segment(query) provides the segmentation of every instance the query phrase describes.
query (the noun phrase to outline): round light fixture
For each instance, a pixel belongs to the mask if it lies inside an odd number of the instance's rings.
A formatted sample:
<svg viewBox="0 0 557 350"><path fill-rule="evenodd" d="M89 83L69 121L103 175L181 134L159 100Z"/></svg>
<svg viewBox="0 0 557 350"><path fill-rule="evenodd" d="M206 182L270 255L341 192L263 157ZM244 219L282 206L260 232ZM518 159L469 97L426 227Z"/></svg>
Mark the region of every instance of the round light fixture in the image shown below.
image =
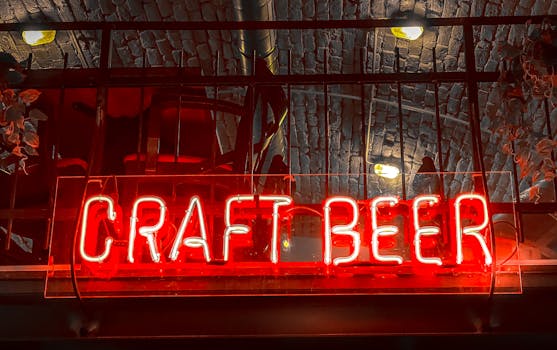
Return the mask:
<svg viewBox="0 0 557 350"><path fill-rule="evenodd" d="M419 38L423 33L424 29L427 25L427 21L425 18L410 11L397 11L391 15L391 19L399 19L403 20L403 26L395 27L391 27L391 31L394 36L398 38L409 40L415 40Z"/></svg>
<svg viewBox="0 0 557 350"><path fill-rule="evenodd" d="M374 165L374 172L376 175L390 179L394 179L395 178L400 174L400 170L397 167L389 165L378 163Z"/></svg>
<svg viewBox="0 0 557 350"><path fill-rule="evenodd" d="M55 38L56 34L56 30L27 30L22 32L22 37L24 42L31 46L36 46L51 43Z"/></svg>
<svg viewBox="0 0 557 350"><path fill-rule="evenodd" d="M391 27L391 31L395 37L408 40L415 40L419 38L423 33L424 32L424 28L420 26L411 26L409 27Z"/></svg>

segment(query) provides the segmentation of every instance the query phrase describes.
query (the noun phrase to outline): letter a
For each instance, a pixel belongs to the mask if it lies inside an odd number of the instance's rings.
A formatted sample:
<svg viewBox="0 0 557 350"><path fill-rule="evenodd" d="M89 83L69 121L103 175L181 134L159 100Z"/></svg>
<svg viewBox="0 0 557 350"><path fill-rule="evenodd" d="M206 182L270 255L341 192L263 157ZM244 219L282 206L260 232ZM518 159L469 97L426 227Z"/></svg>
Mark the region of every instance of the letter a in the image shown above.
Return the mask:
<svg viewBox="0 0 557 350"><path fill-rule="evenodd" d="M182 245L192 248L202 248L204 256L206 262L210 262L211 260L207 237L205 219L199 196L193 196L190 200L188 208L185 213L185 216L181 223L171 251L169 257L172 261L176 261L179 254L179 250ZM184 235L193 215L194 209L198 210L197 211L199 223L200 236L191 236L184 239Z"/></svg>

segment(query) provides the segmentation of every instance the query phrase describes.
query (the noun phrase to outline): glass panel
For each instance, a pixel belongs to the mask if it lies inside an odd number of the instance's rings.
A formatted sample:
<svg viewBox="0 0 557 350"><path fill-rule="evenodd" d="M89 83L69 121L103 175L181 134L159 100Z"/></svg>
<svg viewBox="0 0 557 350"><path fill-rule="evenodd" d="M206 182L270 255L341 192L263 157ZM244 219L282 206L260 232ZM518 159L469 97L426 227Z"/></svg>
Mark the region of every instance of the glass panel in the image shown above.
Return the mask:
<svg viewBox="0 0 557 350"><path fill-rule="evenodd" d="M327 175L260 176L256 177L236 175L189 176L124 176L92 178L84 191L83 177L60 178L58 184L50 258L50 272L45 293L46 297L67 297L73 295L70 266L74 255L77 284L82 297L109 296L275 294L424 293L489 293L493 271L496 281L496 292L521 292L519 266L508 262L514 258L517 232L506 230L504 225L494 225L497 251L493 251L487 221L489 215L504 215L503 220L513 221L512 209L484 204L481 195L474 197L459 196L439 200L439 204L398 199L365 198L357 194L342 197L328 196L324 192L308 195L297 190L294 197L286 195L290 180L295 180L297 189L304 177L311 183ZM422 232L417 246L415 225L429 226L428 233ZM459 233L459 229L476 226L477 234ZM339 176L339 181L349 181L346 175L329 174L330 179ZM497 263L493 270L488 266L491 259ZM466 179L473 174L460 174ZM80 213L78 222L75 213Z"/></svg>

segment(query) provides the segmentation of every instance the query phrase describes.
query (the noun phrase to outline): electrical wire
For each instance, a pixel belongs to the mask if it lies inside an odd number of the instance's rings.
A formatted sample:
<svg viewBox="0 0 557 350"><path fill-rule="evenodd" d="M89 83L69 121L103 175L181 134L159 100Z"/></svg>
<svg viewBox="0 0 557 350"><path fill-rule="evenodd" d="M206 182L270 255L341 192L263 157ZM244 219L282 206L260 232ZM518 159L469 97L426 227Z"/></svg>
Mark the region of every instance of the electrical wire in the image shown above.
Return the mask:
<svg viewBox="0 0 557 350"><path fill-rule="evenodd" d="M507 258L504 259L503 262L500 263L499 266L503 266L504 265L517 253L518 249L518 243L517 243ZM497 220L499 221L494 221L493 224L494 226L499 223L507 224L507 225L511 227L517 236L518 236L518 231L516 227L514 225L507 221L503 220Z"/></svg>
<svg viewBox="0 0 557 350"><path fill-rule="evenodd" d="M85 312L82 298L79 290L77 277L75 267L75 260L77 239L78 233L82 218L83 212L83 206L89 185L93 167L92 166L93 162L96 158L97 154L98 142L100 138L100 133L102 122L97 122L91 146L91 150L89 156L89 165L84 180L84 187L81 198L81 201L77 211L76 223L72 239L70 262L70 269L72 288L75 296L83 310ZM105 105L96 107L101 110L101 113L104 113ZM102 94L106 94L106 90L99 92ZM104 188L101 181L101 190Z"/></svg>
<svg viewBox="0 0 557 350"><path fill-rule="evenodd" d="M290 214L291 212L303 210L310 212L317 215L318 216L323 217L323 214L317 210L314 209L306 206L296 206L292 208L287 210L286 213Z"/></svg>

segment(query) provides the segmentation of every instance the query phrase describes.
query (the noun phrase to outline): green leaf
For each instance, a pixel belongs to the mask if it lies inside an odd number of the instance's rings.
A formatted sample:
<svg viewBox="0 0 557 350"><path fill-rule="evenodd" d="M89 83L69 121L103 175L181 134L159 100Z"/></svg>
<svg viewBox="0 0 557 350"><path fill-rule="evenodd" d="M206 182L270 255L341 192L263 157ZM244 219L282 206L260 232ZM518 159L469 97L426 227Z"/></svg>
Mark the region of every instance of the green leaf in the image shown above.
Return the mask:
<svg viewBox="0 0 557 350"><path fill-rule="evenodd" d="M546 157L550 156L553 149L557 146L557 142L549 139L541 139L536 145L536 150L541 156Z"/></svg>
<svg viewBox="0 0 557 350"><path fill-rule="evenodd" d="M48 120L48 116L38 109L32 109L29 113L29 117L33 119L41 121L45 121Z"/></svg>
<svg viewBox="0 0 557 350"><path fill-rule="evenodd" d="M9 121L17 121L24 115L25 111L25 107L21 104L15 104L17 105L10 106L6 111L6 120Z"/></svg>
<svg viewBox="0 0 557 350"><path fill-rule="evenodd" d="M23 137L23 141L28 145L34 148L38 148L39 146L39 137L36 133L32 132L25 132L24 136Z"/></svg>
<svg viewBox="0 0 557 350"><path fill-rule="evenodd" d="M30 156L37 156L39 155L38 151L34 148L28 145L25 145L24 148L25 152Z"/></svg>

